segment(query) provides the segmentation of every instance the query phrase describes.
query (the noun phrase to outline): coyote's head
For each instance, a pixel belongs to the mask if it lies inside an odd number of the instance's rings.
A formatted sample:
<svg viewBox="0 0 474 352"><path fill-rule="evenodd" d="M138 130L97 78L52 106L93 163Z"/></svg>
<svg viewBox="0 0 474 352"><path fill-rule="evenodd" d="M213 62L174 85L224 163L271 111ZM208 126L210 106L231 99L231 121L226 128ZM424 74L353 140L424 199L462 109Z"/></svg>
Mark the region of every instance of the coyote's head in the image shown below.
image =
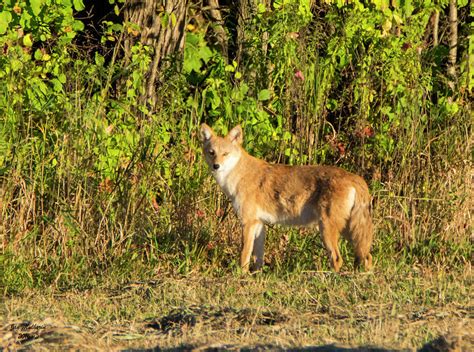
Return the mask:
<svg viewBox="0 0 474 352"><path fill-rule="evenodd" d="M235 127L224 137L217 136L212 129L206 124L201 124L200 134L201 140L203 144L203 148L205 159L211 171L215 177L224 177L233 169L240 159L242 152L241 146L243 139L243 132L240 124Z"/></svg>

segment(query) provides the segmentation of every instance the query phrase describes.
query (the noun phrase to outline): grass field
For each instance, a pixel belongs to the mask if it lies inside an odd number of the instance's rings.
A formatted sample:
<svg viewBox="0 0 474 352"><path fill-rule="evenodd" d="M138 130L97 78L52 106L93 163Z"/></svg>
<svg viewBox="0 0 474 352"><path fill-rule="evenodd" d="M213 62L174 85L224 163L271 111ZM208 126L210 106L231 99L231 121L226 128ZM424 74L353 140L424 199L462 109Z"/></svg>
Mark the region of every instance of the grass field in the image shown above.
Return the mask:
<svg viewBox="0 0 474 352"><path fill-rule="evenodd" d="M2 317L1 345L4 349L51 350L78 349L107 350L159 348L167 350L179 347L186 349L197 348L237 349L242 348L273 349L321 347L356 348L417 349L429 342L436 348L470 351L474 346L471 266L467 264L451 270L423 265L401 265L392 261L390 266L379 267L370 273L342 273L305 271L289 273L264 272L248 276L235 272L216 276L197 272L181 275L157 271L153 280L139 282L131 278L122 284L105 281L93 288L80 290L62 290L52 287L42 290L25 290L22 294L4 298L0 313Z"/></svg>

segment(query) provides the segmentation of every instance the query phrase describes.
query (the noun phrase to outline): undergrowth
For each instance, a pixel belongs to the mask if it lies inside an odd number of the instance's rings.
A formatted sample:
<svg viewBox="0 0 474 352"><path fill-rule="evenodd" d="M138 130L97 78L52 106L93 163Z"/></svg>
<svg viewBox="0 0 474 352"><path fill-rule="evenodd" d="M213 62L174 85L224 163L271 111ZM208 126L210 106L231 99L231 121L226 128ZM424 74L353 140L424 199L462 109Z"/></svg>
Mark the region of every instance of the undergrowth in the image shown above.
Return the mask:
<svg viewBox="0 0 474 352"><path fill-rule="evenodd" d="M373 253L377 269L423 267L456 272L470 265L472 255L470 210L472 206L472 120L468 96L472 86L464 56L460 55L460 73L454 89L445 73L446 42L435 48L426 46L424 33L434 4L418 6L413 13L390 14L372 5L310 5L306 2L288 1L278 9L260 8L245 27L246 41L241 62L229 61L208 40L208 26L187 28L184 56L161 71L160 99L154 107L143 101L144 83L151 59L150 48L136 43L129 62L121 61L120 48L125 25L108 23L104 30L101 49L82 50L75 40L83 34L83 24L73 16L71 3L52 1L57 11L39 11L34 23L22 17L31 10L27 2L20 2L23 12L8 2L0 8L0 14L13 13L5 28L1 28L0 45L5 53L0 58L0 262L0 286L5 294L15 294L32 287L90 288L111 277L118 283L164 275L179 275L199 272L210 277L238 273L239 224L226 200L206 171L197 136L198 125L205 120L223 134L236 123L243 123L246 149L268 161L294 164L323 163L337 165L361 175L368 181L374 198L375 243ZM302 272L329 270L317 231L275 228L270 229L266 246L266 272L274 272L278 277ZM344 262L351 270L351 250L343 247ZM396 36L387 26L387 22L401 30ZM467 36L461 38L462 47L470 48ZM82 10L81 2L74 2L75 10ZM467 24L460 26L461 35L468 30Z"/></svg>

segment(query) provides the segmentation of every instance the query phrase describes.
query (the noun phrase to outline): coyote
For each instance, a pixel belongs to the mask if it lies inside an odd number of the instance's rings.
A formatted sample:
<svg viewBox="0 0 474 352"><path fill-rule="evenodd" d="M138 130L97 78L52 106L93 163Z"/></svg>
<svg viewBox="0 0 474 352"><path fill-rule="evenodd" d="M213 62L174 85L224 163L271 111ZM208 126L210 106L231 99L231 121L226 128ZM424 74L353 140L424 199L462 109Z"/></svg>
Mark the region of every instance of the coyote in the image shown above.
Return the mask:
<svg viewBox="0 0 474 352"><path fill-rule="evenodd" d="M366 270L372 267L372 258L370 251L373 235L373 229L371 217L371 197L366 183L361 177L339 168L330 166L292 166L280 164L271 164L250 155L242 148L243 136L242 128L238 124L224 137L217 136L208 125L202 123L200 133L205 159L215 180L232 202L234 209L242 223L242 248L240 262L243 271L248 271L252 254L255 260L252 270L260 270L264 261L265 224L278 224L300 226L318 226L333 269L338 273L343 263L338 246L340 233L353 244L355 256L355 268L359 267L363 264Z"/></svg>

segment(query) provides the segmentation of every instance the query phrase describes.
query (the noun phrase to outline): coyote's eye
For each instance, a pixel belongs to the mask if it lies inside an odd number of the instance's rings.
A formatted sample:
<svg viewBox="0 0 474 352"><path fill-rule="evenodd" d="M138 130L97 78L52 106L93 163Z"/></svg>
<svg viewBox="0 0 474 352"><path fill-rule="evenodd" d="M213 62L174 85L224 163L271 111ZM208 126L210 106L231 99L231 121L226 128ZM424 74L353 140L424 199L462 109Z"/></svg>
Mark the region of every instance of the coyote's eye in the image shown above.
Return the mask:
<svg viewBox="0 0 474 352"><path fill-rule="evenodd" d="M209 152L210 155L213 156L215 155L215 151L212 149L210 149Z"/></svg>
<svg viewBox="0 0 474 352"><path fill-rule="evenodd" d="M224 157L229 155L229 152L224 152L223 155Z"/></svg>

